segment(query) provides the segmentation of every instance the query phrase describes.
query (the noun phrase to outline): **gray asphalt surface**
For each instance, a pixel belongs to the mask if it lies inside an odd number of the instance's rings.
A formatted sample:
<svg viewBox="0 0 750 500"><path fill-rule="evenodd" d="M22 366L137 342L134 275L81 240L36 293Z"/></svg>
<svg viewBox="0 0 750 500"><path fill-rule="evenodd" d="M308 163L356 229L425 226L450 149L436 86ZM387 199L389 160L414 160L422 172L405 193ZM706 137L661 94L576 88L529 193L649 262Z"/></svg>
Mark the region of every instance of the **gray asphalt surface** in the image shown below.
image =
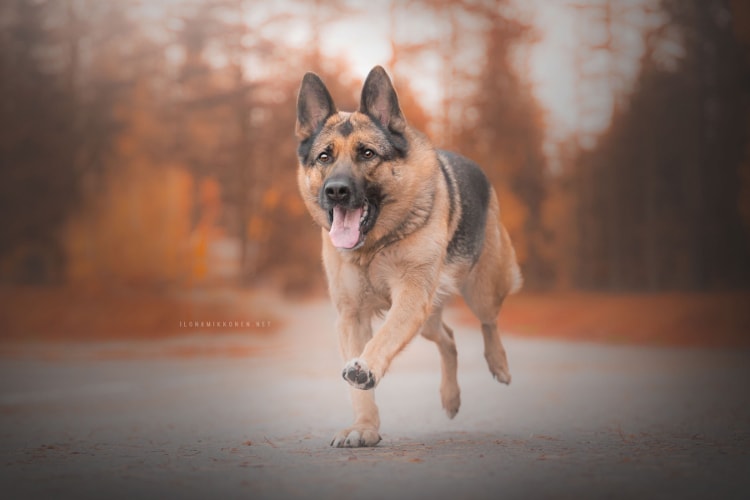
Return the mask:
<svg viewBox="0 0 750 500"><path fill-rule="evenodd" d="M750 368L748 352L609 346L504 337L514 382L508 388L493 381L485 365L479 328L458 325L446 315L456 332L463 405L454 421L444 416L438 392L439 359L436 347L420 337L399 357L376 391L381 413L383 442L371 449L332 449L328 445L335 432L350 424L351 412L333 330L334 313L327 302L314 302L274 311L285 323L278 333L225 333L148 343L65 345L62 356L51 356L50 346L27 347L24 359L0 359L0 490L3 498L446 498L747 498L750 493ZM251 357L164 358L157 354L165 348L206 344L240 345L256 354ZM101 360L101 352L133 352L122 359Z"/></svg>

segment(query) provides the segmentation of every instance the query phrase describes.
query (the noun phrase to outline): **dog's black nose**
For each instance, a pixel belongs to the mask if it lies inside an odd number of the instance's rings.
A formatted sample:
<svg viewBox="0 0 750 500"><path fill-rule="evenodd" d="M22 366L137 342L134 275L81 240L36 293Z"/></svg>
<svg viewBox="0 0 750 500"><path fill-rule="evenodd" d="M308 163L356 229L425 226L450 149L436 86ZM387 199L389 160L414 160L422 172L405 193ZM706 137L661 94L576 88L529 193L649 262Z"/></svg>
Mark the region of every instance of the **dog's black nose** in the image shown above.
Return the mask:
<svg viewBox="0 0 750 500"><path fill-rule="evenodd" d="M348 201L353 191L353 186L351 181L347 178L334 178L329 180L325 183L324 190L326 196L330 201L338 203L344 203Z"/></svg>

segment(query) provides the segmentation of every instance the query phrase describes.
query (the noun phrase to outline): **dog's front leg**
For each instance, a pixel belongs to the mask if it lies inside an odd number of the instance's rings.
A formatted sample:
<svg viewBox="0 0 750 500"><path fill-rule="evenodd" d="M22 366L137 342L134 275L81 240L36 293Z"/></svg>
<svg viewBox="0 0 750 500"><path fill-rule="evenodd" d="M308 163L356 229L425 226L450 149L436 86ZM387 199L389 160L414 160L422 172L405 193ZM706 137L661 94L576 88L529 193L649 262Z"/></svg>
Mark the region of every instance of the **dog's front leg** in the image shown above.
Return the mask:
<svg viewBox="0 0 750 500"><path fill-rule="evenodd" d="M378 410L374 398L374 391L364 391L350 387L350 393L355 417L353 425L341 431L335 435L331 445L338 447L351 447L374 446L381 440L379 433L380 420ZM361 311L339 311L338 329L341 353L345 361L361 354L372 335L371 321L369 317L363 317Z"/></svg>
<svg viewBox="0 0 750 500"><path fill-rule="evenodd" d="M407 278L392 288L392 306L382 327L366 345L358 358L350 358L345 367L343 373L344 378L355 388L365 390L374 388L386 372L393 358L416 336L432 308L433 287L429 280Z"/></svg>

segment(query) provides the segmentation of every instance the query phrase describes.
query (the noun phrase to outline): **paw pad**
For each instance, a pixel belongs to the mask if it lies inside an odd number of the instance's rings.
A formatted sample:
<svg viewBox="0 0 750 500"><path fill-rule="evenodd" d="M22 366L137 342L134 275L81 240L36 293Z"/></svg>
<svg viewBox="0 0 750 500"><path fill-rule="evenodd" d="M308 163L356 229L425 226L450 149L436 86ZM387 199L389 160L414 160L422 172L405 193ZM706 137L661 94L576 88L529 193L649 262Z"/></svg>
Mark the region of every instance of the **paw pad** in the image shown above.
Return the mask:
<svg viewBox="0 0 750 500"><path fill-rule="evenodd" d="M365 363L359 360L351 360L344 368L342 372L342 377L354 387L365 390L372 389L376 383L376 379Z"/></svg>

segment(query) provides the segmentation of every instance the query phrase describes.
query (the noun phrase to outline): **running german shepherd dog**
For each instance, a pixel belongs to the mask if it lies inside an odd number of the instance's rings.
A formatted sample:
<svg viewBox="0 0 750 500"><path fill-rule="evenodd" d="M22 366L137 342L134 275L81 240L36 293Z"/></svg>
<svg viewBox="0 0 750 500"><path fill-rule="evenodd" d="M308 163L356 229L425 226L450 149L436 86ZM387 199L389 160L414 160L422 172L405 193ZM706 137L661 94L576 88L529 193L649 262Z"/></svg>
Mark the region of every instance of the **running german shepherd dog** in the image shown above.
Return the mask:
<svg viewBox="0 0 750 500"><path fill-rule="evenodd" d="M364 84L358 112L338 112L324 83L313 72L304 75L298 97L296 131L298 142L298 185L305 204L316 223L322 228L323 258L331 297L338 312L337 328L344 360L343 377L350 385L355 417L354 424L335 435L331 445L338 447L374 446L381 440L379 415L372 390L384 376L392 360L418 333L436 343L441 356L442 378L440 389L442 404L451 419L457 414L461 396L457 381L457 354L452 330L442 322L443 303L453 294L460 293L482 324L486 360L493 377L507 385L511 380L505 353L495 322L505 296L520 289L522 278L508 233L499 221L499 208L496 193L476 163L456 154L435 149L422 134L407 125L394 88L383 67L373 67ZM371 318L386 312L383 326L373 335Z"/></svg>

